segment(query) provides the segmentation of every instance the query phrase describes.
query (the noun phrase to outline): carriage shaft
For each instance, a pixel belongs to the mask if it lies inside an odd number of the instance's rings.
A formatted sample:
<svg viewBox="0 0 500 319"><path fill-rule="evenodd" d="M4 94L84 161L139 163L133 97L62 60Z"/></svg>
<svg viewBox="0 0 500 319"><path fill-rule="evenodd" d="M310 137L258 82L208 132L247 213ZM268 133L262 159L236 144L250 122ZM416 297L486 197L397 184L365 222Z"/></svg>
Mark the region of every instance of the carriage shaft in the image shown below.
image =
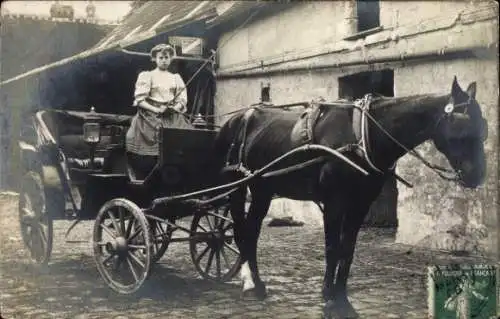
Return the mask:
<svg viewBox="0 0 500 319"><path fill-rule="evenodd" d="M234 188L228 192L228 194L233 192L240 186L255 178L263 175L271 167L296 153L312 150L317 150L328 153L330 155L339 158L360 172L367 176L369 173L358 165L343 155L341 152L346 150L345 146L336 150L322 145L314 144L306 144L298 147L284 154L263 167L249 174L243 178L233 182L226 184L190 193L182 195L164 197L153 200L152 209L157 205L179 200L187 199L191 197L202 195L219 190L225 190L223 189ZM210 200L205 203L209 203L212 201ZM221 196L219 194L216 199Z"/></svg>
<svg viewBox="0 0 500 319"><path fill-rule="evenodd" d="M294 171L302 169L324 161L327 159L323 156L320 156L320 157L312 159L302 163L298 164L285 168L269 172L262 175L263 178L276 177L274 176L284 175Z"/></svg>

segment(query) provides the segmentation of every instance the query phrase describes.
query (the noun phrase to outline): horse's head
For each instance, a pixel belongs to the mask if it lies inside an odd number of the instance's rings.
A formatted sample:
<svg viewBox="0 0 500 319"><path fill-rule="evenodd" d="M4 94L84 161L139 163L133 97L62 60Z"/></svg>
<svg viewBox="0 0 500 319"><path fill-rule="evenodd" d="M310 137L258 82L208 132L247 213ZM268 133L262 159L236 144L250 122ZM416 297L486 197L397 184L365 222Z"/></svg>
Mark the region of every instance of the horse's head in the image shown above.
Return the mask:
<svg viewBox="0 0 500 319"><path fill-rule="evenodd" d="M483 183L486 171L486 165L485 154L483 144L487 137L487 123L483 116L479 105L475 98L476 92L476 82L470 84L465 92L460 87L455 76L453 81L450 98L448 103L440 113L435 135L433 138L434 143L439 151L444 154L453 168L458 174L461 182L464 187L471 188L475 188Z"/></svg>

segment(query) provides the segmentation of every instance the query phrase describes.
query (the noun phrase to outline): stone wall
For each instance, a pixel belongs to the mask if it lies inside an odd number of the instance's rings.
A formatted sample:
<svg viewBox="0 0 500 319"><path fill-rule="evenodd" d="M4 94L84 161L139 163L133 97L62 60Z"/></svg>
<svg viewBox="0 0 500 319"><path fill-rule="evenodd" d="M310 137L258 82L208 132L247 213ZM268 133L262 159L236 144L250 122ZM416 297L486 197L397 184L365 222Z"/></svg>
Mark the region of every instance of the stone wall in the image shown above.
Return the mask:
<svg viewBox="0 0 500 319"><path fill-rule="evenodd" d="M412 181L415 186L412 190L399 186L398 214L399 224L397 235L397 242L440 249L472 251L478 253L497 252L498 224L499 220L497 199L498 191L498 59L475 58L475 59L451 61L440 63L420 63L395 70L395 85L399 96L434 91L444 91L451 88L451 80L455 74L464 91L471 81L477 81L477 93L476 98L482 107L483 113L488 122L489 136L484 148L487 153L487 179L485 185L477 190L468 191L442 180L410 155L402 158L398 163L398 173ZM436 152L434 146L429 142L416 149L427 159L447 166L446 160ZM420 78L414 74L426 74Z"/></svg>

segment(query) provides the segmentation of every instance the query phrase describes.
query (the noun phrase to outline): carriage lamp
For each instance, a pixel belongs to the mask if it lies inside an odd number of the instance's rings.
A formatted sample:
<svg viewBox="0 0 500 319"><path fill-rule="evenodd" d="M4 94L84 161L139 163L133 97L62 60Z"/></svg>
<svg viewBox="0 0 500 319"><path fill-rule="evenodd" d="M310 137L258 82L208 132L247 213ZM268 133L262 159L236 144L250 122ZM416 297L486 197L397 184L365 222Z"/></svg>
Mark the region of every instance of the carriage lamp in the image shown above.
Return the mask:
<svg viewBox="0 0 500 319"><path fill-rule="evenodd" d="M207 124L207 122L203 119L202 115L198 113L195 117L195 118L192 124L193 124L194 127L200 129L206 128Z"/></svg>
<svg viewBox="0 0 500 319"><path fill-rule="evenodd" d="M86 118L83 125L83 138L85 142L89 145L90 149L90 169L94 169L94 164L95 153L97 145L100 141L100 135L101 133L100 128L100 124L98 121L99 118L96 113L94 107L91 107L90 114Z"/></svg>
<svg viewBox="0 0 500 319"><path fill-rule="evenodd" d="M92 107L89 115L85 120L85 121L83 125L83 137L85 142L90 145L95 145L99 143L100 141L100 125L98 121L98 117L96 115L95 109L96 108Z"/></svg>

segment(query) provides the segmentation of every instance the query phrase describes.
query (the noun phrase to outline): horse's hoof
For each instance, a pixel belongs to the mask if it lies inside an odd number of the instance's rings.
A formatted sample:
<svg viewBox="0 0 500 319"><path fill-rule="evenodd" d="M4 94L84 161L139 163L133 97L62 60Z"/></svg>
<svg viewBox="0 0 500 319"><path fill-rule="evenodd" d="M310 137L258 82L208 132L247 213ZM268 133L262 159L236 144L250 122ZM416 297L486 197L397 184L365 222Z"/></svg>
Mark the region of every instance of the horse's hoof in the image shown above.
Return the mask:
<svg viewBox="0 0 500 319"><path fill-rule="evenodd" d="M324 310L324 319L355 319L359 318L359 316L352 306L348 301L344 302L337 302L333 300L330 300L325 303Z"/></svg>
<svg viewBox="0 0 500 319"><path fill-rule="evenodd" d="M251 299L262 300L266 299L267 295L267 292L265 287L261 287L257 286L256 287L242 291L241 296L242 299Z"/></svg>

